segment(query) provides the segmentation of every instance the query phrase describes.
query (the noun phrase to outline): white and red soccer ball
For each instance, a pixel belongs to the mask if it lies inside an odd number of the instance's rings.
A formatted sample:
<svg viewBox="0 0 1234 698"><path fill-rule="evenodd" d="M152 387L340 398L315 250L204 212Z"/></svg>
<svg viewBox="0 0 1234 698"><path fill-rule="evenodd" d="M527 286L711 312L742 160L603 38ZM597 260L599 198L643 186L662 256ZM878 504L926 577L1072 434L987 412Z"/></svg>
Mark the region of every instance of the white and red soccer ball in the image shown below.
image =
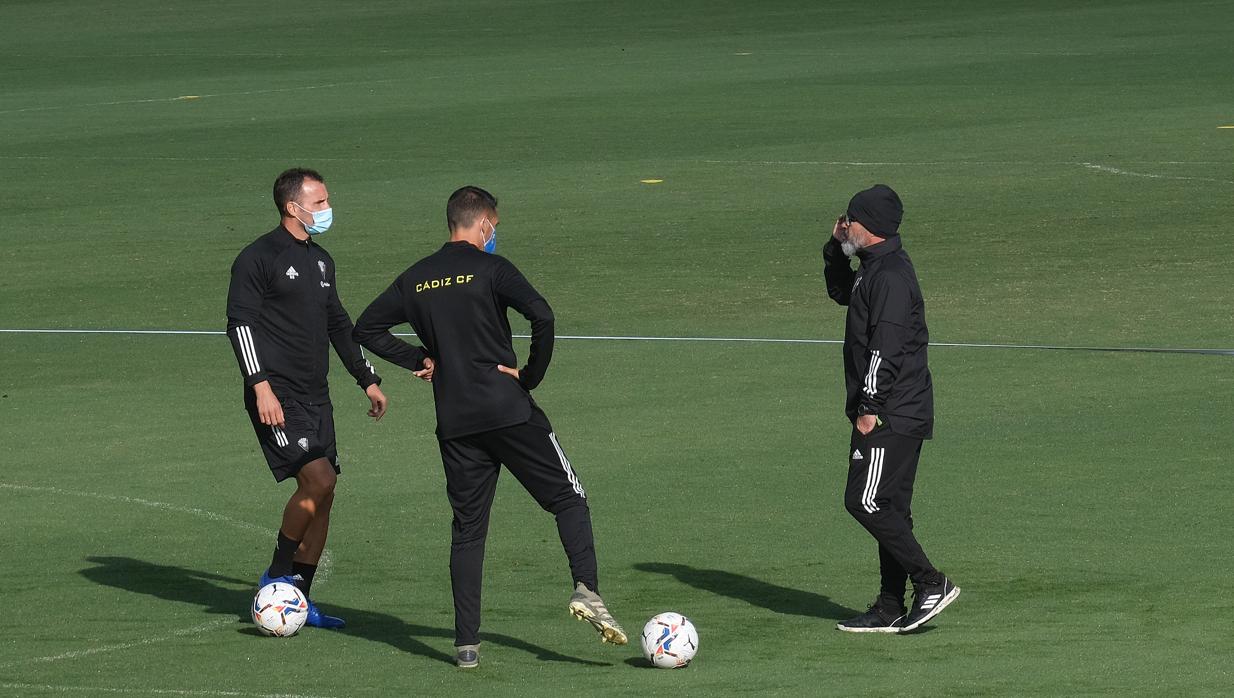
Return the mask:
<svg viewBox="0 0 1234 698"><path fill-rule="evenodd" d="M699 641L697 631L689 619L679 613L665 612L655 616L647 622L643 629L641 643L644 655L654 666L661 668L683 668L689 664L697 652Z"/></svg>
<svg viewBox="0 0 1234 698"><path fill-rule="evenodd" d="M308 601L301 591L293 585L276 581L261 588L254 599L252 610L253 621L264 634L277 637L291 637L301 629L307 620Z"/></svg>

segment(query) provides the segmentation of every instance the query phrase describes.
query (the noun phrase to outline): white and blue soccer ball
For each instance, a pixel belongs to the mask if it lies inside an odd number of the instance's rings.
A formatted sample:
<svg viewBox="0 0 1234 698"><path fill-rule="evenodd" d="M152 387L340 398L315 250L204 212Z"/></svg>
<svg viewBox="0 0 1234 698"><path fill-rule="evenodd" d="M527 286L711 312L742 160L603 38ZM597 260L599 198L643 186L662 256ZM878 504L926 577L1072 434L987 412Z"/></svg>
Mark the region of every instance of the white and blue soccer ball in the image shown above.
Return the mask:
<svg viewBox="0 0 1234 698"><path fill-rule="evenodd" d="M301 591L293 585L281 582L274 582L260 589L254 599L252 609L253 620L262 633L276 637L290 637L296 634L306 622L308 609L308 601Z"/></svg>
<svg viewBox="0 0 1234 698"><path fill-rule="evenodd" d="M697 652L699 641L697 630L688 618L676 612L665 612L655 616L648 621L642 630L641 643L644 656L654 665L659 668L685 668L691 661Z"/></svg>

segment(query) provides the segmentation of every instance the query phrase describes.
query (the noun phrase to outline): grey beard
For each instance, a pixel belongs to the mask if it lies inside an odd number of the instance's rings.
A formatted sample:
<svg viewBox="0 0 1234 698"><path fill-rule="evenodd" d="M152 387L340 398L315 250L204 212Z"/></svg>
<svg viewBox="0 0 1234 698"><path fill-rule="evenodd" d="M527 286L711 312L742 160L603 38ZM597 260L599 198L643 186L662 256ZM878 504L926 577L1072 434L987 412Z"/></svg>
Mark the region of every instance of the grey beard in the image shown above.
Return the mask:
<svg viewBox="0 0 1234 698"><path fill-rule="evenodd" d="M841 243L842 252L848 257L854 256L861 248L861 247L851 240L846 240Z"/></svg>

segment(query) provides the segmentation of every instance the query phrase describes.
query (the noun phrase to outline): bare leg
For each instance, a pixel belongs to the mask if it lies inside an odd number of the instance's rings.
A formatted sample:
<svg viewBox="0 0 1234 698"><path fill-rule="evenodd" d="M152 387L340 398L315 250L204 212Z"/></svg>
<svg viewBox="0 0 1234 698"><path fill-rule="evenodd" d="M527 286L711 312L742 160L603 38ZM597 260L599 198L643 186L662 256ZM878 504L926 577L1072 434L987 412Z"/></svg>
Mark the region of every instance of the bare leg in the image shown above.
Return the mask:
<svg viewBox="0 0 1234 698"><path fill-rule="evenodd" d="M327 516L332 499L337 477L327 458L315 459L303 466L296 476L297 488L284 509L281 531L288 538L300 541L304 540L319 511L324 510ZM324 548L324 534L321 544Z"/></svg>
<svg viewBox="0 0 1234 698"><path fill-rule="evenodd" d="M293 559L295 563L301 563L311 565L317 565L324 550L328 533L330 516L334 495L332 491L329 496L317 506L316 513L304 534L300 545Z"/></svg>

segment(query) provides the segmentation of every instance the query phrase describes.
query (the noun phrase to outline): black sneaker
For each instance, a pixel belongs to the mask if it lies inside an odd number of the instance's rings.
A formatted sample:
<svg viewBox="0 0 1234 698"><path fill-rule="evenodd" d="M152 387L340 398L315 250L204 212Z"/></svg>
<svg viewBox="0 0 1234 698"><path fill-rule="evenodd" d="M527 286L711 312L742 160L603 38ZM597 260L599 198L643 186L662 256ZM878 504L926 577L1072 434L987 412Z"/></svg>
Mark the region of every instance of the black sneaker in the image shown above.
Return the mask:
<svg viewBox="0 0 1234 698"><path fill-rule="evenodd" d="M887 611L876 603L868 608L866 613L837 624L837 629L847 632L862 633L899 633L904 622L905 612L903 608Z"/></svg>
<svg viewBox="0 0 1234 698"><path fill-rule="evenodd" d="M937 584L914 585L914 599L912 608L905 618L900 632L911 632L927 622L940 613L957 598L961 590L944 576L942 582Z"/></svg>

